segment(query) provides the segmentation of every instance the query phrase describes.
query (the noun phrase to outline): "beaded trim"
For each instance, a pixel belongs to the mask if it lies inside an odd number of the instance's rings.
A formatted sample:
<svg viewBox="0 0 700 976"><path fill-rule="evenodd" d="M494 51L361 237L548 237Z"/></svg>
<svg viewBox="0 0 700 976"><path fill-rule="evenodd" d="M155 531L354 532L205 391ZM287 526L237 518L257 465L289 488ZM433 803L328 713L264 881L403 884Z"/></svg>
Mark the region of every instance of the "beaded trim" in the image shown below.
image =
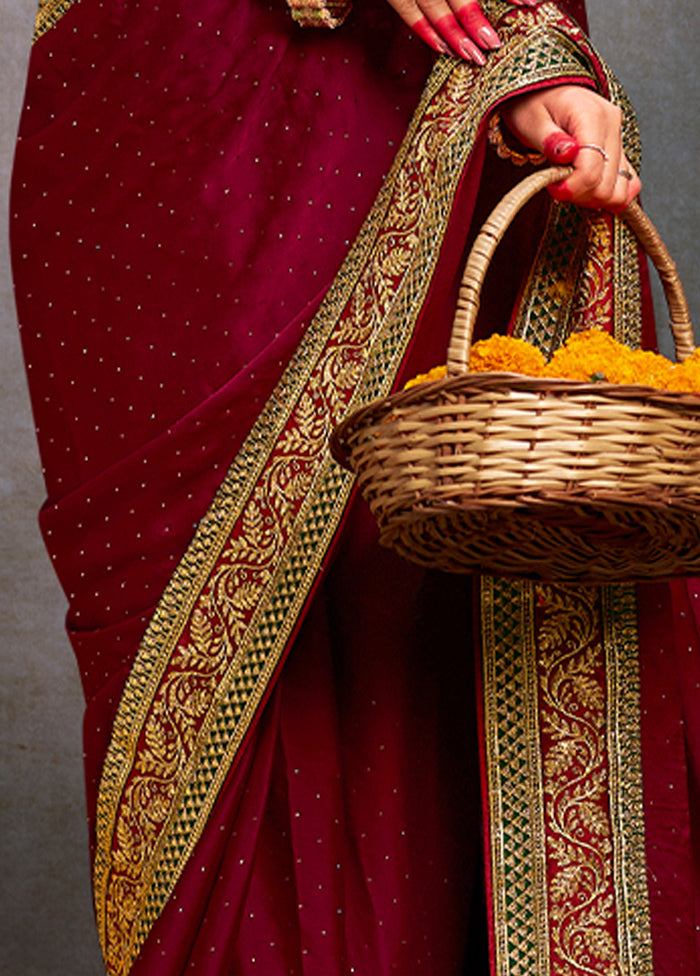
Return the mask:
<svg viewBox="0 0 700 976"><path fill-rule="evenodd" d="M522 166L527 164L540 165L546 161L545 154L532 151L521 153L507 144L502 131L500 113L494 112L489 121L488 130L488 140L500 158L510 160L515 166Z"/></svg>

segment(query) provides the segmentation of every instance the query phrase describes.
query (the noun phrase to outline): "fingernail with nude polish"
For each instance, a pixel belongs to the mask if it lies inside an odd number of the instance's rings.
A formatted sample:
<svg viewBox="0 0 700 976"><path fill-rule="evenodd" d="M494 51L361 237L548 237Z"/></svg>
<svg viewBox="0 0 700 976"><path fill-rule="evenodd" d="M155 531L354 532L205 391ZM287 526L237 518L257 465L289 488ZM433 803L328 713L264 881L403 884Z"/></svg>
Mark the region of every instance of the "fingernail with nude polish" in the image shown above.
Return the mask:
<svg viewBox="0 0 700 976"><path fill-rule="evenodd" d="M467 60L471 60L482 66L486 64L486 59L482 52L472 43L465 39L463 39L459 44L460 51Z"/></svg>
<svg viewBox="0 0 700 976"><path fill-rule="evenodd" d="M496 49L501 47L501 42L499 37L495 30L490 26L483 26L477 31L477 35L482 45L490 49Z"/></svg>
<svg viewBox="0 0 700 976"><path fill-rule="evenodd" d="M445 54L450 54L451 50L447 43L441 39L437 39L434 43L436 48L440 53Z"/></svg>

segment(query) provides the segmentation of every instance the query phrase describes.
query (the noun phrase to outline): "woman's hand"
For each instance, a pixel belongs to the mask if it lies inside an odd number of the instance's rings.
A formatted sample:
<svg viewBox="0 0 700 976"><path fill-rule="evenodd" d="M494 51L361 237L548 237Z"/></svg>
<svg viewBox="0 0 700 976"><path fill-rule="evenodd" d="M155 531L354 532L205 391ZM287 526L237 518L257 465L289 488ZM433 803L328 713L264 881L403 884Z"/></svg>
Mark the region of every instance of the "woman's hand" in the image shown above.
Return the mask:
<svg viewBox="0 0 700 976"><path fill-rule="evenodd" d="M481 65L486 63L485 52L502 46L498 35L482 12L478 0L387 0L399 15L427 44L440 53L449 53ZM509 0L519 6L535 6L539 0Z"/></svg>
<svg viewBox="0 0 700 976"><path fill-rule="evenodd" d="M545 154L550 161L557 163L573 163L574 173L568 179L550 188L552 195L560 201L571 201L583 206L618 211L623 209L641 190L641 182L623 152L621 132L621 110L588 88L574 85L561 85L515 98L505 103L500 110L503 121L520 142Z"/></svg>

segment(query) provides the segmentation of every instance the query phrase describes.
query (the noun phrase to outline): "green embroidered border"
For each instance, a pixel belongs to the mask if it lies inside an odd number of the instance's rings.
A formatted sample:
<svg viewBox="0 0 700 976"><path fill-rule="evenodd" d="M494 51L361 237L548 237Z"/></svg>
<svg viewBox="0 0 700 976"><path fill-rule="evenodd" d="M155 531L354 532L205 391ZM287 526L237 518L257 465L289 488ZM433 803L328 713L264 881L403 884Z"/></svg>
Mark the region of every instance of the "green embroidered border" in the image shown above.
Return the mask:
<svg viewBox="0 0 700 976"><path fill-rule="evenodd" d="M579 209L572 206L552 203L547 223L523 297L513 331L515 335L528 341L539 348L548 359L569 335L567 327L587 247L585 229L587 218Z"/></svg>
<svg viewBox="0 0 700 976"><path fill-rule="evenodd" d="M495 946L495 972L500 976L544 976L550 972L543 778L537 705L537 668L534 626L534 585L484 577L481 582L481 620L484 679L484 722ZM607 749L609 765L609 802L612 837L619 971L637 976L653 976L644 828L641 759L638 651L635 589L631 585L605 586L601 592L607 692Z"/></svg>
<svg viewBox="0 0 700 976"><path fill-rule="evenodd" d="M617 899L618 939L622 972L638 976L653 976L652 941L647 881L641 755L640 683L638 656L638 639L635 588L630 585L616 585L603 588L603 618L608 690L608 741L610 796L610 807L613 830L615 888Z"/></svg>
<svg viewBox="0 0 700 976"><path fill-rule="evenodd" d="M550 968L543 783L537 701L538 697L534 637L534 584L481 577L481 625L483 654L484 726L489 815L489 839L491 858L491 891L497 976L549 976Z"/></svg>
<svg viewBox="0 0 700 976"><path fill-rule="evenodd" d="M37 11L34 28L33 41L35 42L42 36L51 29L78 0L40 0Z"/></svg>
<svg viewBox="0 0 700 976"><path fill-rule="evenodd" d="M542 776L537 715L532 712L537 691L532 629L532 585L485 578L482 582L482 626L485 698L485 739L489 805L496 972L500 976L523 973L542 976L550 972L543 811L530 801L533 796L542 800ZM621 971L647 976L653 974L644 836L635 597L633 587L607 587L603 595L606 626L605 645L609 708L608 727L616 905ZM553 205L513 331L550 355L566 337L568 320L585 255L585 216L569 205ZM641 302L636 241L624 223L614 221L614 336L634 348L641 343ZM604 65L607 91L623 109L625 150L633 166L640 167L640 142L636 121L623 91ZM522 890L529 890L529 902L517 897ZM509 781L504 791L504 770Z"/></svg>
<svg viewBox="0 0 700 976"><path fill-rule="evenodd" d="M407 142L359 239L298 352L256 424L170 584L148 630L124 694L104 769L98 813L98 847L95 863L96 906L105 945L104 913L110 867L111 841L123 788L136 757L139 736L169 661L196 602L249 495L263 469L326 342L359 277L388 205L393 184L407 151ZM208 717L197 746L196 759L180 786L168 827L159 840L145 877L150 890L125 953L125 972L173 888L204 827L224 777L260 703L343 512L350 489L349 478L328 460L319 474L260 607ZM436 198L426 232L417 243L412 265L371 354L356 403L368 401L387 392L403 355L438 254L456 184L472 146L480 121L493 103L524 84L566 76L587 76L580 52L572 41L551 30L541 7L537 26L524 37L518 37L480 73L481 81L459 137L448 147L437 182L443 189ZM450 77L458 94L461 74L465 98L473 69L443 58L431 78L418 115ZM418 122L414 121L408 138L414 138ZM552 7L550 17L560 16Z"/></svg>
<svg viewBox="0 0 700 976"><path fill-rule="evenodd" d="M269 591L268 607L261 607L255 624L238 652L231 679L234 688L219 704L220 712L209 724L208 742L202 742L197 770L178 802L178 812L158 851L158 867L153 872L149 895L139 918L133 946L134 953L155 921L203 830L223 779L259 705L342 515L351 487L350 478L329 461L318 481L323 490L312 494ZM581 70L579 52L570 44L564 48L540 31L540 36L514 46L506 61L511 71L501 70L501 82L484 78L482 94L471 106L470 119L444 161L437 183L442 189L428 224L433 230L419 241L411 272L399 294L367 366L358 405L386 394L401 361L437 258L456 185L477 132L481 118L505 92L511 92L524 77L547 79ZM164 643L168 657L191 610L193 591L201 589L241 508L238 503L226 519L220 521L212 510L212 537L204 563L200 563L197 584L174 582L173 592L188 591L187 603L168 607L165 600L154 624L160 632L160 621L174 611L180 619ZM245 445L215 509L226 508L247 495L237 475L243 467L249 486L268 458L264 450L253 463L249 444ZM345 266L310 335L322 331L332 327L357 276ZM288 389L301 389L316 354L304 344L272 402L273 414L288 397ZM269 443L283 427L289 411L283 410L273 423L265 411L251 438L257 448ZM160 633L155 640L149 635L144 641L143 652L160 658L161 666L145 665L151 674L145 699L155 694L155 674L165 669ZM448 60L438 66L429 91L429 98L456 68ZM364 235L349 264L363 266L369 235ZM196 545L196 560L201 559L202 537ZM119 785L104 779L110 794ZM146 716L143 707L136 726L141 727Z"/></svg>

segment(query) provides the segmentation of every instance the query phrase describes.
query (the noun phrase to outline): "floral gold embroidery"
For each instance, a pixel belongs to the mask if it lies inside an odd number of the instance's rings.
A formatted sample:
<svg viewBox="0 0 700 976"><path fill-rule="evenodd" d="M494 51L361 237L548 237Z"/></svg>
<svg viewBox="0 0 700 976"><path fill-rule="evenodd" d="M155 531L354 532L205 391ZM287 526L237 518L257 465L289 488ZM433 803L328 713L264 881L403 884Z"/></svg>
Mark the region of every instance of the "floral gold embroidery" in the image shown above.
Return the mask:
<svg viewBox="0 0 700 976"><path fill-rule="evenodd" d="M548 868L548 886L552 971L563 976L581 976L585 973L611 974L619 972L612 862L612 832L608 803L605 666L599 604L599 590L591 588L538 587L536 591L539 611L537 655Z"/></svg>
<svg viewBox="0 0 700 976"><path fill-rule="evenodd" d="M580 588L542 585L484 578L481 583L484 719L493 914L497 976L650 976L653 972L645 866L640 750L638 649L634 587Z"/></svg>
<svg viewBox="0 0 700 976"><path fill-rule="evenodd" d="M609 214L597 213L589 218L589 243L576 297L572 311L570 332L577 332L592 328L607 329L614 320L613 295L613 274L614 242L613 219Z"/></svg>
<svg viewBox="0 0 700 976"><path fill-rule="evenodd" d="M493 55L484 72L446 58L438 63L392 173L331 291L228 474L152 619L126 686L103 772L98 810L95 894L99 929L109 974L126 974L184 868L243 739L283 658L286 645L320 568L351 491L351 479L331 459L325 446L329 431L348 408L388 393L406 349L439 252L455 190L485 113L500 98L526 84L555 77L588 77L588 70L576 44L551 28L562 16L548 5L527 13L528 30L518 37L517 20L509 28L514 43Z"/></svg>

